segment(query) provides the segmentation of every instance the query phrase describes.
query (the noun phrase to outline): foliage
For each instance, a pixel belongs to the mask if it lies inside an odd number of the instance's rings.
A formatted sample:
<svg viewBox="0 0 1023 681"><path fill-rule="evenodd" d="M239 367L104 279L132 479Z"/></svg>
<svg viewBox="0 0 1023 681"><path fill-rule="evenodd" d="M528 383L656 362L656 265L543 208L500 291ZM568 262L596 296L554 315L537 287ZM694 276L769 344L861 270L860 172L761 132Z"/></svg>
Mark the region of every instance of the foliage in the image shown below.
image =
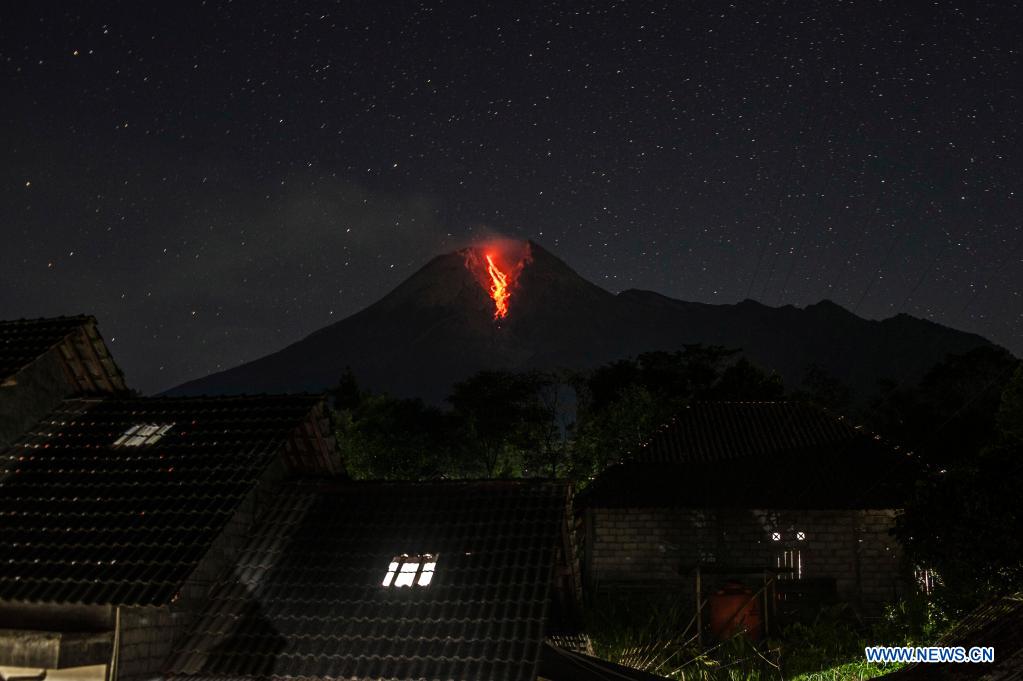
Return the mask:
<svg viewBox="0 0 1023 681"><path fill-rule="evenodd" d="M579 396L578 425L574 450L575 477L581 480L594 475L608 465L620 460L651 435L655 428L667 422L692 400L770 400L783 398L784 388L779 376L764 372L746 359L737 356L738 351L716 346L691 345L682 352L657 352L643 353L633 360L622 360L597 368L576 385Z"/></svg>
<svg viewBox="0 0 1023 681"><path fill-rule="evenodd" d="M375 395L363 395L355 406L339 411L335 419L339 447L350 476L359 479L400 479L415 480L441 477L457 466L457 451L454 424L449 415L416 399L398 399Z"/></svg>
<svg viewBox="0 0 1023 681"><path fill-rule="evenodd" d="M881 397L873 403L865 419L871 427L894 441L910 445L925 456L928 462L940 468L972 456L997 438L996 417L1003 393L1018 362L1005 350L995 347L982 347L960 355L952 355L931 369L917 386L886 385Z"/></svg>
<svg viewBox="0 0 1023 681"><path fill-rule="evenodd" d="M480 474L489 477L514 475L526 472L547 473L554 477L559 473L561 460L566 450L564 430L568 425L559 422L563 404L562 388L555 375L541 372L483 371L457 384L449 399L460 426L460 434Z"/></svg>
<svg viewBox="0 0 1023 681"><path fill-rule="evenodd" d="M910 560L917 565L935 570L939 578L936 593L937 602L952 616L961 615L991 597L1023 589L1023 510L1019 503L1019 491L1023 485L1023 442L1019 437L1023 424L1020 397L1023 393L1023 369L1017 369L1011 381L1004 385L998 408L991 408L989 443L976 449L966 449L932 467L930 474L918 484L913 498L898 521L897 534Z"/></svg>
<svg viewBox="0 0 1023 681"><path fill-rule="evenodd" d="M718 347L689 346L685 352L648 352L634 359L615 362L585 373L482 371L455 385L448 401L451 409L443 410L418 401L371 394L359 387L351 371L346 371L331 394L337 414L335 421L340 445L352 476L365 478L502 477L530 476L567 477L581 482L629 452L692 399L776 399L784 395L779 377L767 374L733 351Z"/></svg>
<svg viewBox="0 0 1023 681"><path fill-rule="evenodd" d="M790 398L815 404L826 409L839 413L849 410L853 403L851 390L844 384L821 367L817 365L811 365L806 369L801 387L791 394Z"/></svg>
<svg viewBox="0 0 1023 681"><path fill-rule="evenodd" d="M671 678L684 680L795 679L802 681L849 681L872 678L895 670L899 666L868 664L863 655L867 645L905 645L932 644L947 629L947 623L938 616L933 604L921 595L890 605L879 622L869 626L863 624L848 605L841 604L822 610L813 621L789 624L776 639L756 644L741 634L702 649L697 645L691 607L679 607L680 599L660 600L604 595L590 603L587 613L587 626L594 644L594 653L601 658Z"/></svg>

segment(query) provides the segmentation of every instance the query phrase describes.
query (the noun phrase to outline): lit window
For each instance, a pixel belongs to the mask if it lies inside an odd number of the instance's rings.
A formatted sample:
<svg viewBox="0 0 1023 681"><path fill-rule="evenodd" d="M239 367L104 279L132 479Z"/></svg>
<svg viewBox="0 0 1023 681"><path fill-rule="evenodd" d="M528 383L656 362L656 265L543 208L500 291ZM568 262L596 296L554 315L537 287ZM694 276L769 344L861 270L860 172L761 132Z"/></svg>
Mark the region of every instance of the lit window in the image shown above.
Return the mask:
<svg viewBox="0 0 1023 681"><path fill-rule="evenodd" d="M804 541L806 538L806 533L802 531L798 531L796 534L796 539L799 541Z"/></svg>
<svg viewBox="0 0 1023 681"><path fill-rule="evenodd" d="M771 537L772 541L780 541L781 539L781 533L779 532L772 532Z"/></svg>
<svg viewBox="0 0 1023 681"><path fill-rule="evenodd" d="M803 566L800 549L785 549L778 554L776 560L777 567L781 569L779 575L779 579L801 579L803 572Z"/></svg>
<svg viewBox="0 0 1023 681"><path fill-rule="evenodd" d="M114 446L141 446L154 444L158 441L172 428L174 424L138 424L131 427L127 430L114 442Z"/></svg>
<svg viewBox="0 0 1023 681"><path fill-rule="evenodd" d="M436 554L411 555L403 554L393 558L388 567L388 571L382 582L383 587L428 586L431 582L435 571L437 559Z"/></svg>

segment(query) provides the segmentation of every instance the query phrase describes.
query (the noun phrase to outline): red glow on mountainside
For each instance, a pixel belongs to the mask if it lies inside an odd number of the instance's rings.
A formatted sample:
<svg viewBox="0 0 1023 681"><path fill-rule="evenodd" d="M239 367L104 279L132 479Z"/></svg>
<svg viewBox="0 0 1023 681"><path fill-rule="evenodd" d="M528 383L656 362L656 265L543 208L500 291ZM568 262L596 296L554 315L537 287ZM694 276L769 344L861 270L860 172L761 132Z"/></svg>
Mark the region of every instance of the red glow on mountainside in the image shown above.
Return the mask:
<svg viewBox="0 0 1023 681"><path fill-rule="evenodd" d="M495 263L492 254L487 254L486 258L488 265L488 273L492 281L490 288L490 295L495 303L495 309L494 318L498 319L506 317L508 312L508 300L510 296L510 292L508 286L507 276L498 267Z"/></svg>
<svg viewBox="0 0 1023 681"><path fill-rule="evenodd" d="M466 249L465 254L465 265L493 301L494 305L493 320L498 321L504 319L509 315L511 297L516 294L518 278L525 266L532 261L529 243L507 239L493 239L482 245Z"/></svg>

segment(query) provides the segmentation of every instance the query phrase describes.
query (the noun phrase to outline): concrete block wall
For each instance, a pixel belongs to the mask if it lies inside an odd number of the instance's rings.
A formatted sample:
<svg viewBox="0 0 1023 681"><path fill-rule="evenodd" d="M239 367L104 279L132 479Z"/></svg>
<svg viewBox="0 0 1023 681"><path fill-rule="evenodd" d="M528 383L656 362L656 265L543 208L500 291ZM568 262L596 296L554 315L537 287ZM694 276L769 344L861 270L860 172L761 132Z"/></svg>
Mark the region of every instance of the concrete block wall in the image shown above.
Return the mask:
<svg viewBox="0 0 1023 681"><path fill-rule="evenodd" d="M586 580L592 586L626 584L634 587L646 585L651 589L692 584L692 568L698 564L716 564L726 566L776 566L784 550L799 550L803 578L834 578L839 598L871 607L896 599L904 590L900 547L888 531L893 527L897 510L814 510L710 509L592 509L587 512Z"/></svg>

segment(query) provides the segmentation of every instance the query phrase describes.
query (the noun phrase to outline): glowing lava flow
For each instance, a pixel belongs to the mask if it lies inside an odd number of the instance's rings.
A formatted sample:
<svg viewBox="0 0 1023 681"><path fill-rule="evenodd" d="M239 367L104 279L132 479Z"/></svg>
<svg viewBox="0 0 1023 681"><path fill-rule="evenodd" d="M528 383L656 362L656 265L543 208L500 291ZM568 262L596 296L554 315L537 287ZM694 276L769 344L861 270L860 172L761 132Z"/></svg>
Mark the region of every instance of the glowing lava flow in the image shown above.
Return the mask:
<svg viewBox="0 0 1023 681"><path fill-rule="evenodd" d="M488 273L491 279L492 283L490 287L490 295L495 304L494 320L506 317L508 313L508 301L510 294L508 287L507 275L499 269L495 263L491 254L486 254L486 258L488 265Z"/></svg>
<svg viewBox="0 0 1023 681"><path fill-rule="evenodd" d="M483 244L467 248L462 251L464 265L481 288L493 302L493 320L497 326L501 327L501 322L510 316L510 304L513 294L518 297L519 278L526 266L532 262L532 257L529 242L498 238L494 238Z"/></svg>

